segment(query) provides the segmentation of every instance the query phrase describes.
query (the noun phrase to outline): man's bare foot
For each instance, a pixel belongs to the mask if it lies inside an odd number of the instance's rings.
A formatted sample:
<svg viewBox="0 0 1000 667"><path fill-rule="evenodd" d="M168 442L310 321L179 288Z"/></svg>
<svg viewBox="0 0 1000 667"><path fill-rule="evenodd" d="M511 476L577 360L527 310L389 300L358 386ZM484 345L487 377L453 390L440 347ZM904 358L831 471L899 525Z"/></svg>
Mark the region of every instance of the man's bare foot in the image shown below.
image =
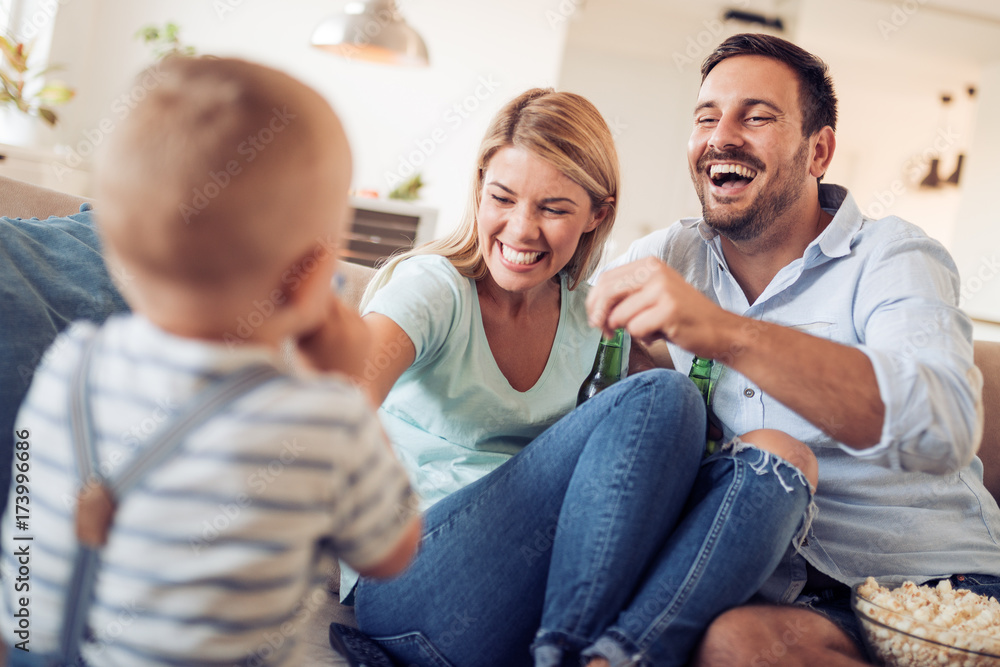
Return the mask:
<svg viewBox="0 0 1000 667"><path fill-rule="evenodd" d="M608 660L602 657L598 657L593 659L587 663L587 667L609 667L609 663Z"/></svg>

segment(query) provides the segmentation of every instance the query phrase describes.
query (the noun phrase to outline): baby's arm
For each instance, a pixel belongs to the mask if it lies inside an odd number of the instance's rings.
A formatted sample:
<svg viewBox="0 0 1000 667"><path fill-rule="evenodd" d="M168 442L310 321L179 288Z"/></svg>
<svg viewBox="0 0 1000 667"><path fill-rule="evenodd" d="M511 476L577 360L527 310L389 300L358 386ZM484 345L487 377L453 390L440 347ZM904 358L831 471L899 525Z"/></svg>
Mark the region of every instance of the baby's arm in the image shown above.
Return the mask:
<svg viewBox="0 0 1000 667"><path fill-rule="evenodd" d="M367 567L358 568L358 573L366 577L385 578L394 576L402 572L409 564L416 553L420 542L422 529L422 518L418 515L414 515L410 520L393 550L377 563Z"/></svg>
<svg viewBox="0 0 1000 667"><path fill-rule="evenodd" d="M379 407L396 381L413 362L416 352L412 341L396 323L387 317L373 313L361 318L356 311L331 294L327 317L320 327L297 340L297 351L308 366L320 372L339 372L349 376L352 382L368 396L373 406Z"/></svg>
<svg viewBox="0 0 1000 667"><path fill-rule="evenodd" d="M359 421L342 437L333 442L335 476L331 480L331 496L335 499L332 527L333 547L338 556L360 575L374 577L391 577L405 569L417 551L422 530L418 499L410 484L406 471L391 449L377 416L359 392L344 394L339 402L341 409L359 416Z"/></svg>

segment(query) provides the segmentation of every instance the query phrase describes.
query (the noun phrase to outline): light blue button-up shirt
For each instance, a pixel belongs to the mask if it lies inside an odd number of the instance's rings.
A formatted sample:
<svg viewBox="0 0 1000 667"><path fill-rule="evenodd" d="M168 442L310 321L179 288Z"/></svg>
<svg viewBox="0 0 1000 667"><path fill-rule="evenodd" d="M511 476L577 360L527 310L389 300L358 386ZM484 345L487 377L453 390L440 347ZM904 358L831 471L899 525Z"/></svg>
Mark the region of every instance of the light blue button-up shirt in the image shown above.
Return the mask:
<svg viewBox="0 0 1000 667"><path fill-rule="evenodd" d="M716 384L713 405L728 438L758 428L780 429L808 444L819 460L817 514L798 554L792 548L761 593L772 600L791 601L805 584L805 561L850 586L870 575L890 584L972 572L1000 575L1000 509L982 484L982 462L974 455L982 437L981 374L974 365L970 319L958 308L959 280L956 266L946 250L916 227L893 216L877 221L864 217L847 191L840 186L821 185L820 204L835 218L798 259L781 269L757 300L751 305L727 267L720 237L699 218L686 219L635 242L618 264L652 255L661 258L717 304L744 317L775 323L860 349L872 362L886 413L880 443L861 451L844 446L764 392L748 378L727 367ZM669 349L676 369L687 372L693 356L672 344Z"/></svg>

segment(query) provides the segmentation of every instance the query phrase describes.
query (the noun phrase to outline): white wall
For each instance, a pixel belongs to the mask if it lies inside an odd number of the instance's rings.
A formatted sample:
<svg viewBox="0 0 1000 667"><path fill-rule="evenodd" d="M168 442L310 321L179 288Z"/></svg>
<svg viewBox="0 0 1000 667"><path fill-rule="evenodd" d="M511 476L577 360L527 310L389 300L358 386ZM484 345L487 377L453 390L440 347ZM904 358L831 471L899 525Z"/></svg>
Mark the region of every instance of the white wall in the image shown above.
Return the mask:
<svg viewBox="0 0 1000 667"><path fill-rule="evenodd" d="M616 225L605 256L612 258L623 252L631 242L663 226L668 220L689 215L699 215L701 208L687 175L686 146L690 121L690 96L681 92L696 90L697 78L684 84L664 72L664 64L623 54L595 52L570 45L559 88L584 94L601 110L614 134L621 164L622 182ZM641 77L647 82L637 90L631 77ZM595 80L602 80L602 86L592 85Z"/></svg>
<svg viewBox="0 0 1000 667"><path fill-rule="evenodd" d="M78 98L62 110L58 139L75 154L89 153L118 123L126 108L119 97L130 88L132 77L152 60L150 52L132 36L141 26L174 21L180 25L182 38L203 53L244 57L289 71L322 92L343 118L355 152L355 188L373 188L384 194L390 190L387 174L398 173L403 162L419 163L426 183L420 203L439 208L438 233L451 228L464 208L475 151L491 116L505 102L528 87L554 85L560 69L567 24L561 17L558 1L518 0L499 2L436 0L400 0L401 12L426 40L433 65L425 69L394 68L339 59L308 46L311 32L321 20L343 8L344 0L300 0L280 3L263 0L74 0L60 4L51 61L68 65L65 78L78 89Z"/></svg>
<svg viewBox="0 0 1000 667"><path fill-rule="evenodd" d="M972 154L981 148L972 131L976 107L985 119L984 105L969 100L964 91L969 84L978 85L983 64L1000 58L1000 22L985 22L943 12L922 3L910 3L915 9L908 13L899 8L904 4L866 0L778 0L707 1L700 4L638 0L589 0L580 20L571 24L560 84L592 98L610 122L618 116L628 124L618 141L624 176L622 207L614 238L619 246L680 217L699 213L684 157L699 82L698 67L705 56L730 33L758 30L744 24L717 21L728 5L788 18L789 28L782 36L823 57L830 65L840 101L838 147L826 181L849 187L863 210L874 215L896 214L920 225L931 235L953 248L963 188L919 189L929 158L943 147L941 177L951 175L959 152ZM938 96L944 91L954 94L950 115L945 115Z"/></svg>
<svg viewBox="0 0 1000 667"><path fill-rule="evenodd" d="M578 21L571 23L559 86L586 96L598 107L614 132L622 170L622 189L616 223L606 255L609 259L623 252L631 242L681 217L700 214L700 206L688 176L686 148L691 126L691 116L700 81L699 64L711 49L729 33L713 12L691 5L683 10L653 3L642 3L640 14L612 0L589 0Z"/></svg>
<svg viewBox="0 0 1000 667"><path fill-rule="evenodd" d="M875 218L892 213L921 226L931 236L952 248L961 197L960 187L921 189L919 184L928 171L929 157L940 157L940 178L945 179L954 171L958 155L977 148L971 138L977 101L965 92L970 85L977 86L983 62L1000 54L1000 24L988 25L925 7L910 14L894 9L894 5L862 0L840 0L836 5L818 0L802 1L795 42L824 58L830 66L840 102L837 150L827 180L848 185L862 210ZM941 93L950 93L954 99L946 108L940 101Z"/></svg>
<svg viewBox="0 0 1000 667"><path fill-rule="evenodd" d="M980 115L984 122L978 123L972 143L975 147L968 160L964 188L964 196L959 213L954 253L962 278L964 308L974 317L1000 322L1000 233L997 177L992 165L1000 151L1000 126L995 121L1000 115L1000 60L984 68L980 81ZM995 339L1000 340L1000 332L994 330Z"/></svg>

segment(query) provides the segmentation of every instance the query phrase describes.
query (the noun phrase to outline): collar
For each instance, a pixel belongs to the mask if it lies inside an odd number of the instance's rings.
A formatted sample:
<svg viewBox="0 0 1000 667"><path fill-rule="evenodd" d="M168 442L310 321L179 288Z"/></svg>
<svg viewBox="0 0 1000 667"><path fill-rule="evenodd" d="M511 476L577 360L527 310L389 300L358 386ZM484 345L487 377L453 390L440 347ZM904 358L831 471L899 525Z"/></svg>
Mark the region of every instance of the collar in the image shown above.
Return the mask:
<svg viewBox="0 0 1000 667"><path fill-rule="evenodd" d="M845 256L850 253L852 242L864 223L864 218L855 201L846 188L832 184L821 184L819 191L820 206L826 211L833 214L834 218L829 224L807 248L806 253L810 252L809 248L815 247L828 258L835 258Z"/></svg>

